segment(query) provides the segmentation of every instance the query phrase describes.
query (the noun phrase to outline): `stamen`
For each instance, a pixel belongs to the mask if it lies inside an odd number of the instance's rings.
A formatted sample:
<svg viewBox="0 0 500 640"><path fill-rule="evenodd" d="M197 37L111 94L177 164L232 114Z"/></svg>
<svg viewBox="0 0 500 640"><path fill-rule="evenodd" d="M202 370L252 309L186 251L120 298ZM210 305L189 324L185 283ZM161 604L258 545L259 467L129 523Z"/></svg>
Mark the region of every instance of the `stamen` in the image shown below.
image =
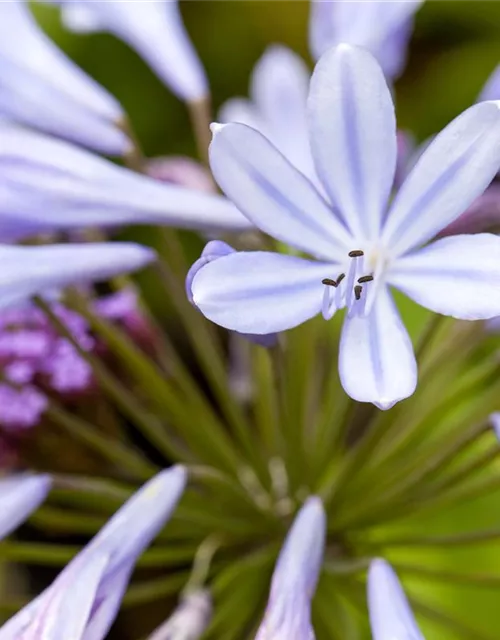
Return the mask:
<svg viewBox="0 0 500 640"><path fill-rule="evenodd" d="M348 256L352 258L365 256L364 255L364 252L361 250L353 250L348 253Z"/></svg>
<svg viewBox="0 0 500 640"><path fill-rule="evenodd" d="M357 284L354 288L354 292L356 300L358 301L361 299L361 295L363 288L362 286L358 285Z"/></svg>
<svg viewBox="0 0 500 640"><path fill-rule="evenodd" d="M367 276L363 276L358 279L358 283L362 284L365 283L370 282L374 280L374 276L372 275L365 275Z"/></svg>
<svg viewBox="0 0 500 640"><path fill-rule="evenodd" d="M337 277L337 285L339 285L345 277L345 275L346 274L342 273Z"/></svg>
<svg viewBox="0 0 500 640"><path fill-rule="evenodd" d="M338 282L332 279L328 278L324 278L322 281L322 284L335 287L335 288L338 287Z"/></svg>

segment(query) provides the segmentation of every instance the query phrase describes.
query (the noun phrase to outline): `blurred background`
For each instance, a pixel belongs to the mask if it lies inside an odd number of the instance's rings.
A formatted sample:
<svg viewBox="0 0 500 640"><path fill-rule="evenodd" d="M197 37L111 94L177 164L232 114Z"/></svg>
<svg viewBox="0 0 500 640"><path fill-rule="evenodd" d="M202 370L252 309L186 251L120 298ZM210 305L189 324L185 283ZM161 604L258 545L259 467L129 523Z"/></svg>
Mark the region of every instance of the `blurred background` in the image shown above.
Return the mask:
<svg viewBox="0 0 500 640"><path fill-rule="evenodd" d="M422 140L438 130L475 100L487 78L500 61L500 2L474 0L454 1L428 1L418 14L407 69L395 89L399 125ZM213 95L214 113L227 98L247 94L249 78L253 66L270 43L283 43L292 48L311 64L307 43L309 4L298 0L230 1L192 0L181 2L185 23L207 71ZM101 34L77 36L61 29L57 9L36 4L34 10L44 29L74 60L99 82L113 92L128 112L136 132L148 156L180 154L195 156L195 147L186 110L159 81L137 55L124 44L110 36ZM484 588L449 584L445 577L441 582L420 582L416 586L428 600L436 597L444 609L468 622L472 629L482 630L492 637L498 636L499 622L500 587L485 584ZM481 574L482 570L500 575L500 542L487 545L460 549L406 551L401 559L416 566L425 555L426 565L432 562L436 569ZM486 527L500 525L500 492L495 497L456 509L442 517L434 515L431 522L417 521L405 525L405 533L430 528L434 532ZM453 639L454 634L428 627L423 626L428 638ZM419 316L411 313L416 328Z"/></svg>

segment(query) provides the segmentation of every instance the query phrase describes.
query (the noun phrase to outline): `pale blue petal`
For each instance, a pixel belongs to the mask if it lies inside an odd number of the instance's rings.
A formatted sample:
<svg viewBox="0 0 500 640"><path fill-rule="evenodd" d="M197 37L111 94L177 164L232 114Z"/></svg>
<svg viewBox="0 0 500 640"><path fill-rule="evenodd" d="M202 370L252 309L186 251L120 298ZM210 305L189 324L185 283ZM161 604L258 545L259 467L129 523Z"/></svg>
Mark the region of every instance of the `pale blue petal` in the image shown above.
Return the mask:
<svg viewBox="0 0 500 640"><path fill-rule="evenodd" d="M310 606L318 581L323 561L326 533L326 515L321 500L313 496L308 499L298 513L288 534L279 556L273 576L269 600L263 620L256 636L256 640L313 640L314 636L310 619Z"/></svg>
<svg viewBox="0 0 500 640"><path fill-rule="evenodd" d="M251 95L253 103L264 125L263 129L257 127L293 165L313 181L316 179L314 165L310 148L307 121L307 100L311 73L303 60L291 50L284 46L271 45L259 60L253 71L251 85Z"/></svg>
<svg viewBox="0 0 500 640"><path fill-rule="evenodd" d="M389 213L383 233L383 239L394 255L399 255L426 242L463 213L491 182L500 167L500 111L497 103L487 102L472 106L448 125L426 148L400 190Z"/></svg>
<svg viewBox="0 0 500 640"><path fill-rule="evenodd" d="M126 564L137 559L144 549L163 527L172 514L185 489L187 478L187 472L184 467L177 465L156 475L131 497L109 521L90 543L87 549L98 549L110 555L109 567L106 576L108 577L116 570L121 569L122 563Z"/></svg>
<svg viewBox="0 0 500 640"><path fill-rule="evenodd" d="M266 127L264 122L261 116L258 112L255 105L249 100L244 98L232 98L224 103L218 112L218 121L223 124L234 123L240 123L251 127L259 131L270 138L270 133Z"/></svg>
<svg viewBox="0 0 500 640"><path fill-rule="evenodd" d="M368 574L368 601L371 627L373 640L425 640L417 625L407 599L395 573L389 564L384 559L374 559L371 564Z"/></svg>
<svg viewBox="0 0 500 640"><path fill-rule="evenodd" d="M489 419L492 426L497 439L500 443L500 412L496 412L491 414L490 413Z"/></svg>
<svg viewBox="0 0 500 640"><path fill-rule="evenodd" d="M214 240L207 243L203 250L199 259L193 263L187 274L185 284L186 294L190 302L194 304L192 289L192 285L194 278L201 268L207 264L223 256L235 253L235 249L223 241Z"/></svg>
<svg viewBox="0 0 500 640"><path fill-rule="evenodd" d="M388 275L389 282L423 306L435 312L457 318L470 320L489 319L500 315L500 237L490 234L452 236L441 239L420 250L399 259Z"/></svg>
<svg viewBox="0 0 500 640"><path fill-rule="evenodd" d="M205 265L223 256L235 253L235 249L223 241L210 241L205 247L199 259L192 265L187 274L185 286L188 300L195 305L192 290L192 284L195 276ZM254 343L267 348L273 347L277 342L277 334L275 333L260 335L256 334L244 333L242 336Z"/></svg>
<svg viewBox="0 0 500 640"><path fill-rule="evenodd" d="M318 314L321 310L324 286L321 279L338 276L338 268L331 264L308 261L297 257L268 252L240 252L222 257L206 265L195 275L192 285L194 303L207 318L224 327L241 333L264 334L282 331L296 326Z"/></svg>
<svg viewBox="0 0 500 640"><path fill-rule="evenodd" d="M100 553L95 553L87 556L85 563L71 565L65 570L60 575L44 594L41 609L30 625L25 630L25 638L43 638L43 640L81 640L84 636L85 630L95 604L98 588L107 567L109 559L107 555Z"/></svg>
<svg viewBox="0 0 500 640"><path fill-rule="evenodd" d="M310 119L311 144L317 172L335 208L357 239L377 239L394 180L397 156L396 123L391 95L381 70L374 58L364 50L346 45L341 45L328 51L319 61L313 74L308 106Z"/></svg>
<svg viewBox="0 0 500 640"><path fill-rule="evenodd" d="M210 163L215 178L225 193L245 216L263 231L280 240L316 256L334 260L341 260L352 245L348 232L337 219L327 204L309 180L289 163L287 159L262 135L252 128L240 124L214 125L214 136L210 148Z"/></svg>
<svg viewBox="0 0 500 640"><path fill-rule="evenodd" d="M477 102L488 101L495 101L500 100L500 65L498 65L492 73L485 84L478 98Z"/></svg>
<svg viewBox="0 0 500 640"><path fill-rule="evenodd" d="M390 2L383 0L370 0L362 2L358 0L312 0L309 33L309 41L312 54L317 59L333 46L343 43L360 46L369 51L377 58L387 76L393 77L401 72L406 57L406 49L412 26L412 18L424 0L409 0Z"/></svg>
<svg viewBox="0 0 500 640"><path fill-rule="evenodd" d="M52 485L52 481L49 475L44 475L18 474L2 478L0 478L0 539L4 538L17 528L23 522L28 518L31 514L45 499Z"/></svg>
<svg viewBox="0 0 500 640"><path fill-rule="evenodd" d="M384 285L377 293L371 313L366 317L346 316L341 337L339 359L339 369L342 385L349 396L360 402L370 402L382 409L389 409L397 402L413 394L417 383L417 367L412 344L389 292Z"/></svg>
<svg viewBox="0 0 500 640"><path fill-rule="evenodd" d="M55 245L43 246L12 246L0 245L0 262L2 266L0 273L0 310L21 304L33 296L71 285L77 285L97 281L103 281L120 274L134 271L143 267L155 259L156 255L151 249L130 243L82 244Z"/></svg>
<svg viewBox="0 0 500 640"><path fill-rule="evenodd" d="M4 240L18 239L40 232L61 229L73 229L88 226L110 226L145 223L199 229L219 229L238 230L250 228L252 224L224 197L158 181L118 166L87 151L60 140L4 124L0 129L0 238Z"/></svg>
<svg viewBox="0 0 500 640"><path fill-rule="evenodd" d="M20 122L72 140L109 154L124 154L130 147L130 141L117 124L123 119L123 111L115 99L80 69L56 47L37 25L26 3L20 0L0 4L0 113Z"/></svg>
<svg viewBox="0 0 500 640"><path fill-rule="evenodd" d="M121 38L139 54L162 80L182 99L192 102L204 99L209 93L205 72L198 57L183 23L177 0L157 0L153 2L116 2L112 0L105 0L98 2L81 2L69 0L63 3L63 18L67 26L75 31L106 30Z"/></svg>

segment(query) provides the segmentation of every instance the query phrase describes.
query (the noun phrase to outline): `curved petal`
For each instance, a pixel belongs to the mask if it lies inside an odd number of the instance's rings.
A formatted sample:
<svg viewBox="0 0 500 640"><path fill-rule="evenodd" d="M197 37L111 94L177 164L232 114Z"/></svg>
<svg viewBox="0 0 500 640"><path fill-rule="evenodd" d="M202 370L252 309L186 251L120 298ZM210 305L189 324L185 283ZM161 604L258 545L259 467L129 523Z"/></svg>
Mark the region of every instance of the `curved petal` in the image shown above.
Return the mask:
<svg viewBox="0 0 500 640"><path fill-rule="evenodd" d="M490 234L475 234L449 237L439 240L416 252L399 259L388 276L389 282L421 305L435 312L461 319L473 320L488 319L500 315L500 237Z"/></svg>
<svg viewBox="0 0 500 640"><path fill-rule="evenodd" d="M417 367L412 344L387 287L380 289L370 314L366 317L346 316L342 332L339 356L339 371L342 384L347 394L354 399L361 402L370 402L382 409L389 409L397 402L413 394L417 383Z"/></svg>
<svg viewBox="0 0 500 640"><path fill-rule="evenodd" d="M2 268L0 275L0 310L26 302L31 296L67 286L105 280L116 275L137 270L154 260L156 254L151 249L130 243L89 243L80 245L76 244L20 247L0 245L0 261Z"/></svg>
<svg viewBox="0 0 500 640"><path fill-rule="evenodd" d="M223 124L234 123L240 123L251 127L259 131L265 135L269 133L266 129L265 125L255 106L248 100L244 98L232 98L224 103L219 110L218 115L218 121Z"/></svg>
<svg viewBox="0 0 500 640"><path fill-rule="evenodd" d="M45 499L53 483L49 475L40 475L20 474L4 478L0 478L0 539L5 537L19 526Z"/></svg>
<svg viewBox="0 0 500 640"><path fill-rule="evenodd" d="M123 118L123 110L117 101L103 88L87 75L59 50L38 26L25 1L13 0L0 5L0 113L17 121L78 142L101 152L112 154L123 154L130 149L130 141L118 124Z"/></svg>
<svg viewBox="0 0 500 640"><path fill-rule="evenodd" d="M382 238L394 254L399 255L426 242L465 211L476 198L482 194L500 168L500 103L486 102L471 107L453 121L439 134L435 137L422 154L401 188L388 215Z"/></svg>
<svg viewBox="0 0 500 640"><path fill-rule="evenodd" d="M25 630L25 637L42 637L46 640L63 640L83 638L88 621L95 603L96 595L100 582L107 567L109 558L106 554L95 553L87 559L87 561L69 571L63 571L50 588L46 591L41 611Z"/></svg>
<svg viewBox="0 0 500 640"><path fill-rule="evenodd" d="M256 640L282 639L293 640L313 640L314 636L310 618L311 600L315 592L323 561L327 523L325 511L321 500L315 496L310 496L297 514L280 553L273 575L270 596L264 617L256 636Z"/></svg>
<svg viewBox="0 0 500 640"><path fill-rule="evenodd" d="M5 240L20 239L37 232L61 229L76 229L88 226L109 226L148 223L199 229L224 228L234 230L251 228L251 224L225 197L158 181L116 165L89 152L63 141L4 123L0 128L0 238Z"/></svg>
<svg viewBox="0 0 500 640"><path fill-rule="evenodd" d="M213 125L214 136L210 148L210 163L215 178L225 193L245 216L263 231L280 240L316 256L334 260L342 259L352 246L348 233L338 220L309 180L290 164L286 158L261 134L252 128L239 124Z"/></svg>
<svg viewBox="0 0 500 640"><path fill-rule="evenodd" d="M89 76L61 51L38 26L30 11L27 3L23 0L11 0L7 3L0 3L0 58L9 59L45 81L56 90L67 94L104 118L119 121L123 116L123 111L117 100Z"/></svg>
<svg viewBox="0 0 500 640"><path fill-rule="evenodd" d="M407 599L396 575L391 566L385 560L378 558L372 561L368 574L368 601L371 627L373 640L389 640L398 639L425 640L417 625Z"/></svg>
<svg viewBox="0 0 500 640"><path fill-rule="evenodd" d="M378 237L394 179L397 156L396 123L392 98L381 70L375 59L367 51L346 45L341 45L328 51L319 61L312 76L310 94L308 103L312 151L317 171L326 191L340 214L355 236L360 239L374 239Z"/></svg>
<svg viewBox="0 0 500 640"><path fill-rule="evenodd" d="M191 304L194 304L192 285L194 278L201 268L207 264L221 257L235 252L236 250L223 241L214 240L207 243L202 252L200 258L193 263L186 276L185 285L186 294L188 299Z"/></svg>
<svg viewBox="0 0 500 640"><path fill-rule="evenodd" d="M401 70L401 64L405 57L407 38L401 38L402 32L410 30L413 16L424 0L406 0L398 2L388 2L384 0L373 0L362 2L358 0L312 0L309 32L309 41L312 54L317 59L331 47L343 43L360 46L368 50L376 57L387 75L393 76L395 72ZM392 55L388 56L389 50Z"/></svg>
<svg viewBox="0 0 500 640"><path fill-rule="evenodd" d="M109 0L100 2L63 2L63 18L67 26L78 31L107 30L121 38L137 51L165 83L182 99L192 102L204 99L208 93L207 80L202 66L183 23L177 0L157 0L153 2L114 2Z"/></svg>
<svg viewBox="0 0 500 640"><path fill-rule="evenodd" d="M482 90L478 98L477 102L488 101L492 101L500 100L500 65L497 66L489 77Z"/></svg>
<svg viewBox="0 0 500 640"><path fill-rule="evenodd" d="M324 285L321 280L337 272L333 264L313 262L292 256L261 252L240 252L221 257L203 267L195 276L192 283L193 301L206 317L223 327L243 333L266 334L291 329L321 312Z"/></svg>
<svg viewBox="0 0 500 640"><path fill-rule="evenodd" d="M311 75L304 61L289 48L278 45L271 45L254 67L251 84L251 96L266 129L256 128L268 138L291 163L313 181L315 173L309 142L306 108Z"/></svg>

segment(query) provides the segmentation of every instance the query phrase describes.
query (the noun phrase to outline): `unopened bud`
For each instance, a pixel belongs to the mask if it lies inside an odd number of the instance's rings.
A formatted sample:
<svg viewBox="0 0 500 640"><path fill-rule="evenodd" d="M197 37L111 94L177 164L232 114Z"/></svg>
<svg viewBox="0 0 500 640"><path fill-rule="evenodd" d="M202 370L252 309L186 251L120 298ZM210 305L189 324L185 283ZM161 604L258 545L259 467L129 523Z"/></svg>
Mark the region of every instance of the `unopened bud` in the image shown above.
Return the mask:
<svg viewBox="0 0 500 640"><path fill-rule="evenodd" d="M148 640L198 640L202 635L206 629L210 621L212 614L212 601L209 591L205 589L198 589L185 594L182 598L180 604L169 619L158 628L153 633Z"/></svg>

